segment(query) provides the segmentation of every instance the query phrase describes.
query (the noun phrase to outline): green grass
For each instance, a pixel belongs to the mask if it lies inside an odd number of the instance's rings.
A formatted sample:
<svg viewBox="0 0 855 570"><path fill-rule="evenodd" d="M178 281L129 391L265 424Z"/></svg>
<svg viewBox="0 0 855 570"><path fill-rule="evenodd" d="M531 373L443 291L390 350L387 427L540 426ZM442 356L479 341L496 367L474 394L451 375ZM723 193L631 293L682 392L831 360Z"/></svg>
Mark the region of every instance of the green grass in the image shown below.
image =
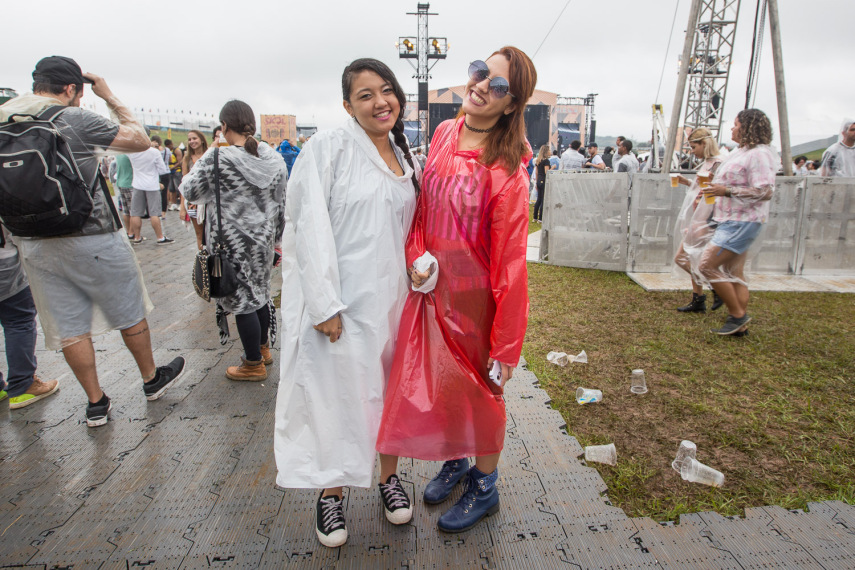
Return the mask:
<svg viewBox="0 0 855 570"><path fill-rule="evenodd" d="M855 296L824 293L752 293L749 311L753 318L749 336L741 339L714 336L707 330L724 322L724 310L704 315L682 315L673 309L688 301L690 293L646 293L623 273L563 268L529 263L530 317L523 355L568 423L568 430L584 445L614 442L618 450L618 466L595 465L608 485L610 500L632 516L650 516L657 520L672 520L683 513L712 509L726 515L741 514L746 507L774 504L789 508L803 508L808 501L839 499L855 504L855 390L853 384L855 357ZM698 446L698 460L721 470L727 478L723 488L717 489L686 483L669 467L681 439L693 440ZM588 354L589 364L571 364L564 368L547 363L545 357L550 350ZM580 406L573 400L577 386L601 389L605 395L602 403ZM650 392L639 397L629 392L631 369L644 368Z"/></svg>
<svg viewBox="0 0 855 570"><path fill-rule="evenodd" d="M528 233L530 234L540 230L542 228L542 224L532 221L533 217L534 208L534 204L529 204L529 228Z"/></svg>

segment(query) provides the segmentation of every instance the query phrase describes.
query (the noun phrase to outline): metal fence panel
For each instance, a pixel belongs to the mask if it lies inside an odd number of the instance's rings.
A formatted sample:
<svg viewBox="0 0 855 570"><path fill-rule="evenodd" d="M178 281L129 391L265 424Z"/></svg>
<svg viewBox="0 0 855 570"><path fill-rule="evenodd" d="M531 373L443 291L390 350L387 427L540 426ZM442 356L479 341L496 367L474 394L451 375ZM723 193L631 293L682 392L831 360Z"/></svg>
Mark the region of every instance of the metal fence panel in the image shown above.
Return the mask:
<svg viewBox="0 0 855 570"><path fill-rule="evenodd" d="M798 272L807 275L825 274L830 275L855 275L855 180L848 178L808 178L803 223L800 237L801 253L797 263Z"/></svg>
<svg viewBox="0 0 855 570"><path fill-rule="evenodd" d="M557 171L548 172L544 208L543 240L547 248L541 248L541 259L555 265L623 271L626 267L629 182L628 176L623 173L576 173Z"/></svg>
<svg viewBox="0 0 855 570"><path fill-rule="evenodd" d="M775 190L771 201L769 217L759 237L759 243L752 244L751 257L745 268L748 273L769 274L796 274L796 261L800 244L798 236L801 224L806 177L776 177L775 182Z"/></svg>
<svg viewBox="0 0 855 570"><path fill-rule="evenodd" d="M676 246L674 242L675 225L688 187L682 185L677 188L670 187L670 176L666 174L636 174L633 181L630 205L629 245L626 272L666 272L670 269Z"/></svg>

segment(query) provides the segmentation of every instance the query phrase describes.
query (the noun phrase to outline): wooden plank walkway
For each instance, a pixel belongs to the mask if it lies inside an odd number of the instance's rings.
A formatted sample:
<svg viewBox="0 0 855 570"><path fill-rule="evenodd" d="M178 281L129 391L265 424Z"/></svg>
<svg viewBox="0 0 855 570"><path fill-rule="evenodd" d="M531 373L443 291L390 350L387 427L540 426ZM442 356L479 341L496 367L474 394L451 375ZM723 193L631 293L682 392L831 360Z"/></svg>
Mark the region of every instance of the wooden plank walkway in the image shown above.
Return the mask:
<svg viewBox="0 0 855 570"><path fill-rule="evenodd" d="M154 247L150 228L144 229L150 240L136 249L156 308L150 319L156 358L160 364L181 353L188 359L188 374L159 401L145 401L135 365L116 332L95 341L101 383L114 402L113 420L104 428L88 429L82 419L86 398L60 354L39 349L39 375L60 380L61 392L41 403L13 412L0 405L0 568L165 568L648 568L855 568L855 508L839 502L811 504L808 512L789 512L777 507L749 509L744 518L727 519L711 512L684 516L677 525L662 525L650 519L632 519L608 502L604 481L579 458L583 451L530 373L522 369L507 390L508 428L506 450L500 465L501 513L467 533L449 536L436 531L436 520L445 507L426 506L419 497L439 465L420 461L402 461L401 475L416 504L413 523L397 528L385 521L376 489L350 489L346 494L346 514L351 538L343 548L331 550L319 545L314 534L314 491L276 489L272 443L278 368L275 364L268 381L257 384L232 383L224 378L225 367L239 361L239 341L220 347L213 325L213 307L196 298L189 281L194 242L169 213L167 232L178 241L171 247Z"/></svg>

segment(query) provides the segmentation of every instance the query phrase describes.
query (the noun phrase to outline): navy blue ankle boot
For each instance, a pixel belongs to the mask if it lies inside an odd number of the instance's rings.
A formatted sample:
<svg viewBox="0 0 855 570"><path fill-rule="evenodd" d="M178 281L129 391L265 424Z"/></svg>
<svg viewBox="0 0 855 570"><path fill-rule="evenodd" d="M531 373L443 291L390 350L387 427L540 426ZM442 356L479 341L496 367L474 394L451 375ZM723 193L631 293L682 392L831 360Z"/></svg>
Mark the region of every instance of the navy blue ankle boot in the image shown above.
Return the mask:
<svg viewBox="0 0 855 570"><path fill-rule="evenodd" d="M458 460L447 461L444 463L438 475L431 480L426 487L424 493L424 502L428 504L439 504L446 500L459 481L465 476L469 469L469 462L467 458L457 459Z"/></svg>
<svg viewBox="0 0 855 570"><path fill-rule="evenodd" d="M500 508L498 492L495 486L498 476L498 470L486 475L473 467L467 472L466 483L466 489L459 501L438 519L438 529L444 532L453 533L463 532L470 529L486 516L497 514Z"/></svg>

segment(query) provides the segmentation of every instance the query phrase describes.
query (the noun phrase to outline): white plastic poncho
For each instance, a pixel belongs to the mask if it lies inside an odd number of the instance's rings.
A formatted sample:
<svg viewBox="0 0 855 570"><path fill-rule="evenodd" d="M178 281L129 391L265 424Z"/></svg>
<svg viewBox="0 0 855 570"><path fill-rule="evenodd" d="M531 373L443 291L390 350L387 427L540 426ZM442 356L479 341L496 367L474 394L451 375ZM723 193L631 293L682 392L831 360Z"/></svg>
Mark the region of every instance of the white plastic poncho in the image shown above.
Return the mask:
<svg viewBox="0 0 855 570"><path fill-rule="evenodd" d="M676 242L675 258L679 257L684 262L688 260L691 264L691 277L697 283L705 284L706 280L700 273L698 267L700 257L713 235L715 228L715 224L710 223L714 205L707 204L705 200L697 178L696 178L687 189L681 209L676 224L674 235L680 238ZM717 169L722 160L719 155L705 160L699 167L697 171L697 175L707 175ZM672 270L672 277L684 276L685 272L681 269L679 265L675 264Z"/></svg>
<svg viewBox="0 0 855 570"><path fill-rule="evenodd" d="M395 145L391 144L405 173L400 177L391 172L364 131L353 119L341 128L314 135L304 147L292 170L286 207L287 219L282 241L282 343L280 353L281 374L277 400L274 448L278 470L277 485L288 488L328 488L342 486L370 487L374 470L375 446L383 405L384 391L394 353L394 344L408 288L404 247L417 204L411 178L413 171ZM341 313L343 332L335 344L312 327Z"/></svg>
<svg viewBox="0 0 855 570"><path fill-rule="evenodd" d="M838 177L855 177L855 147L846 146L843 142L843 138L842 133L847 132L853 123L853 119L845 119L840 129L841 133L838 137L838 142L832 145L823 153L821 171L821 176Z"/></svg>

